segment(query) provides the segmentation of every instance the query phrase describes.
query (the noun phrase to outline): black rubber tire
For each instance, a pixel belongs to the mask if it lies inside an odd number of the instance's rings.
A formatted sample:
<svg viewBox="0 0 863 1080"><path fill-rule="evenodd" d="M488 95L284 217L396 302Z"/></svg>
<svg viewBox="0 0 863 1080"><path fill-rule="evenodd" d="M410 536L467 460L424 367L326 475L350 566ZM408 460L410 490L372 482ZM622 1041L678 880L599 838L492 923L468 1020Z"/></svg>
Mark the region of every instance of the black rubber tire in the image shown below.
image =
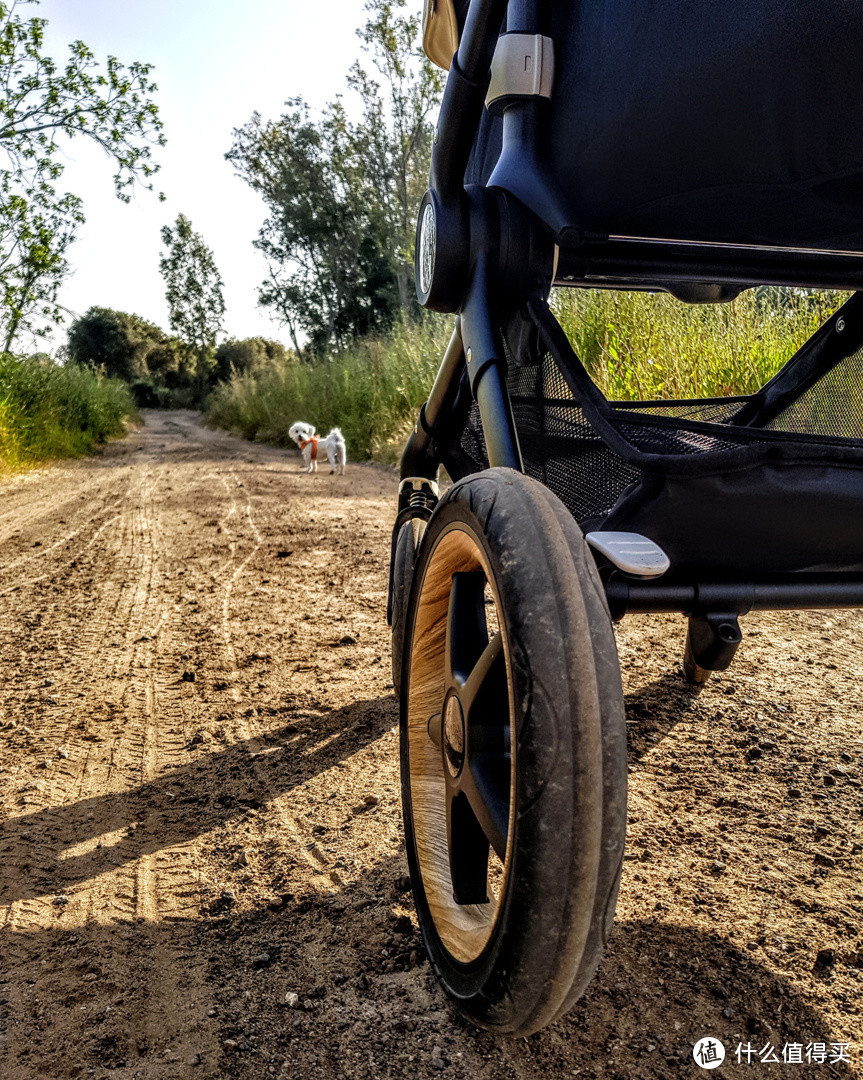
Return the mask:
<svg viewBox="0 0 863 1080"><path fill-rule="evenodd" d="M613 918L623 856L626 804L626 753L623 702L615 642L602 586L580 530L563 505L542 485L510 469L490 469L455 484L438 505L428 527L415 571L406 620L400 703L402 793L408 858L419 922L431 963L446 992L473 1022L502 1033L526 1035L556 1019L582 995L600 961ZM429 634L414 634L423 607L427 573L434 564L433 579L449 568L435 563L440 542L452 531L462 532L479 552L495 594L505 643L515 764L503 883L488 938L475 955L466 960L454 956L445 918L438 927L427 895L413 811L411 744L419 738L417 716L410 716L412 667L419 639ZM439 913L442 895L438 874L436 901ZM415 783L425 782L414 766Z"/></svg>
<svg viewBox="0 0 863 1080"><path fill-rule="evenodd" d="M399 531L394 552L392 573L393 577L391 642L392 658L392 679L396 697L400 695L401 674L406 611L417 558L416 534L413 522L409 521L402 525Z"/></svg>
<svg viewBox="0 0 863 1080"><path fill-rule="evenodd" d="M624 858L627 809L628 770L625 713L619 658L606 596L593 556L578 525L562 502L543 486L543 492L566 537L578 579L584 583L582 593L588 616L597 682L601 714L603 785L603 811L602 842L604 854L600 867L590 933L583 957L569 994L558 1011L558 1017L567 1012L585 993L599 964L612 929Z"/></svg>

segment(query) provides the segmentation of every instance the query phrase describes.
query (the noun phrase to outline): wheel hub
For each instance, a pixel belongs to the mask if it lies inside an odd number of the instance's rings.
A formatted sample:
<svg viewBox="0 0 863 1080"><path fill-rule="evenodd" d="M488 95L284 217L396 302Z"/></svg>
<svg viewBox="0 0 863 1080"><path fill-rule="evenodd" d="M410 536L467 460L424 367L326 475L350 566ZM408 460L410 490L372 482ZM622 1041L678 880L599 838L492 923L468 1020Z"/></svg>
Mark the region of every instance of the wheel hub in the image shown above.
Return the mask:
<svg viewBox="0 0 863 1080"><path fill-rule="evenodd" d="M455 779L460 773L464 764L465 752L465 727L463 711L460 702L455 694L451 694L447 700L444 708L443 727L443 740L444 760L449 774Z"/></svg>

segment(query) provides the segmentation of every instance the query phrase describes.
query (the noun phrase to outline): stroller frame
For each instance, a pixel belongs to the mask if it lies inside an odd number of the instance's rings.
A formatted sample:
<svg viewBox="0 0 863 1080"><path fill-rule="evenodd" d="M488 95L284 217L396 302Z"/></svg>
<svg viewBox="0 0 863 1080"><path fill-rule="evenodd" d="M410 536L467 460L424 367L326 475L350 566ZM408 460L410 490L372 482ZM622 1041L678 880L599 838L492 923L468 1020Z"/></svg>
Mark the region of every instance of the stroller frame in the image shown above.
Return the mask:
<svg viewBox="0 0 863 1080"><path fill-rule="evenodd" d="M453 336L432 389L401 458L400 478L436 481L444 446L464 414L458 386L465 370L481 415L490 465L524 470L523 460L506 385L504 351L491 314L496 306L527 302L532 295L547 295L552 285L666 291L690 301L731 299L744 288L760 285L846 290L863 288L863 255L855 253L704 244L617 237L585 242L576 226L550 214L552 225L540 221L494 185L512 179L523 203L548 210L549 194L542 184L533 135L536 115L547 104L531 97L510 104L504 115L504 151L487 188L464 187L463 179L485 98L498 28L506 16L508 33L542 33L541 3L523 0L472 0L458 51L452 65L435 134L429 191L419 211L420 226L427 201L436 201L437 246L435 275L448 295L441 297L436 288L419 296L430 309L460 311ZM742 615L752 610L863 607L863 574L796 573L752 580L640 581L611 573L605 583L615 619L627 613L674 612L691 616ZM426 516L409 484L400 503L396 528L411 516Z"/></svg>
<svg viewBox="0 0 863 1080"><path fill-rule="evenodd" d="M585 991L601 958L613 917L623 857L626 810L626 745L621 684L611 621L630 613L675 612L689 617L683 671L696 684L730 665L741 640L738 617L755 610L863 607L863 539L855 477L863 474L863 398L856 402L855 423L790 430L777 421L786 407L791 417L809 390L848 362L832 394L863 378L863 295L852 296L761 391L746 398L711 400L706 423L694 402L608 403L584 371L545 303L553 285L666 292L691 303L722 302L753 285L863 290L863 255L853 251L591 235L582 230L548 176L538 141L546 97L518 90L488 105L502 115L502 151L485 185L464 183L483 115L498 34L545 34L544 0L470 0L435 129L429 188L419 208L416 250L417 295L424 307L456 315L452 338L401 458L398 508L392 538L387 620L393 629L393 679L399 697L402 792L408 858L420 927L435 972L455 1004L474 1022L500 1032L528 1035L566 1012ZM689 499L695 507L667 571L648 579L588 547L581 530L620 530L644 539L655 507L668 536ZM583 442L581 472L618 469L599 502L578 515L559 480L557 491L518 430L525 419L540 447ZM768 550L773 511L781 506L787 476L813 507L828 506L835 490L837 511ZM730 541L747 514L732 509L753 477L764 482L768 510L739 552ZM725 513L720 539L686 547ZM493 896L488 869L490 853L499 857L503 884ZM440 499L437 481L442 464L457 483ZM489 717L504 696L509 718L495 728ZM573 458L561 449L555 464L557 478ZM493 636L485 616L491 606L501 627ZM511 343L525 332L527 361ZM816 555L823 524L825 559Z"/></svg>

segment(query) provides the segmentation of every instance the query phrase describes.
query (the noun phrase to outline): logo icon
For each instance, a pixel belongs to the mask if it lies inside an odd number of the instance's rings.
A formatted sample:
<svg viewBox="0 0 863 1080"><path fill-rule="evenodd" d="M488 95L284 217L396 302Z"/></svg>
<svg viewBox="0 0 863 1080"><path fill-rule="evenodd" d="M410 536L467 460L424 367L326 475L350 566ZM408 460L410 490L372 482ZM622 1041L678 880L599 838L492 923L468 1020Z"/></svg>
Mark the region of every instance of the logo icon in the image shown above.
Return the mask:
<svg viewBox="0 0 863 1080"><path fill-rule="evenodd" d="M695 1045L693 1049L693 1058L702 1069L711 1070L719 1067L725 1059L725 1048L722 1042L712 1037L702 1037Z"/></svg>

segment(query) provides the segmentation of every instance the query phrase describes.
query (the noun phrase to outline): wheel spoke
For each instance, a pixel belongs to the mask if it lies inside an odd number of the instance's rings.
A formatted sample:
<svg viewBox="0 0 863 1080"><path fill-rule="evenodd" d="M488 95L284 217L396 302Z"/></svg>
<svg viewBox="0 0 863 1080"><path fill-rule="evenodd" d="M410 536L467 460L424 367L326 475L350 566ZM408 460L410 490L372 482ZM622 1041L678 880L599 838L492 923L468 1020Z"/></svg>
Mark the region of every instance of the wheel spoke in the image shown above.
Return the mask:
<svg viewBox="0 0 863 1080"><path fill-rule="evenodd" d="M458 695L469 724L476 723L484 727L490 725L497 726L508 723L508 696L502 634L497 633L486 646L478 658ZM497 712L502 706L502 715Z"/></svg>
<svg viewBox="0 0 863 1080"><path fill-rule="evenodd" d="M486 576L481 572L453 573L446 634L445 677L447 691L455 691L464 717L466 752L460 773L447 783L447 837L454 898L458 904L487 903L488 850L492 847L501 861L505 860L509 815L510 790L509 699L503 639L499 632L489 641L485 610ZM429 738L437 747L445 737L440 716L433 716L428 723Z"/></svg>
<svg viewBox="0 0 863 1080"><path fill-rule="evenodd" d="M445 653L445 675L447 688L463 686L489 642L484 606L485 575L481 572L460 572L453 574L448 613Z"/></svg>
<svg viewBox="0 0 863 1080"><path fill-rule="evenodd" d="M454 901L459 905L488 903L487 887L489 842L464 794L450 791L447 796L447 840Z"/></svg>
<svg viewBox="0 0 863 1080"><path fill-rule="evenodd" d="M460 788L466 797L472 812L484 836L502 862L505 860L507 841L511 779L509 756L483 753L472 757L462 774Z"/></svg>
<svg viewBox="0 0 863 1080"><path fill-rule="evenodd" d="M466 714L468 750L462 785L483 832L500 858L504 860L508 827L511 779L509 695L502 635L498 633L492 639L479 658L459 695Z"/></svg>

